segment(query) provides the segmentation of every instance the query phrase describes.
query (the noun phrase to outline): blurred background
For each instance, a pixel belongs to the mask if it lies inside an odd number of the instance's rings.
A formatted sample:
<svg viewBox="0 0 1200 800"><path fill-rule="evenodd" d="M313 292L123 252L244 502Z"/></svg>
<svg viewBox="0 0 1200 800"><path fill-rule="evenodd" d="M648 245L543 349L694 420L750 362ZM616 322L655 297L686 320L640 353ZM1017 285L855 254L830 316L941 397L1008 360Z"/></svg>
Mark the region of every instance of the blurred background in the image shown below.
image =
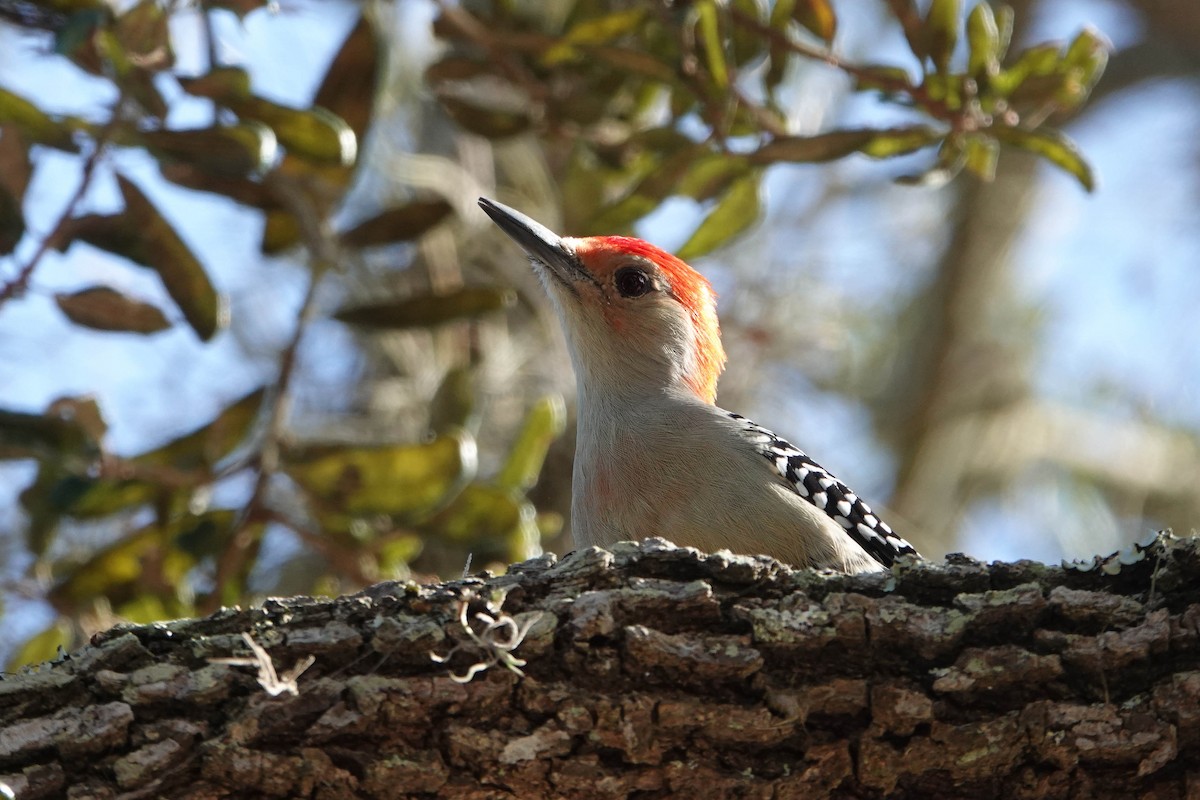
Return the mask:
<svg viewBox="0 0 1200 800"><path fill-rule="evenodd" d="M442 579L569 547L573 377L557 326L522 256L474 206L479 195L500 199L566 234L633 233L686 257L716 285L730 363L717 402L776 430L839 475L931 559L958 550L984 560L1090 558L1166 526L1191 534L1200 510L1200 164L1200 5L1162 0L1022 0L1007 7L949 2L571 2L257 2L0 1L0 616L0 659L11 666L43 659L112 623L194 615L271 594L340 593L383 579Z"/></svg>

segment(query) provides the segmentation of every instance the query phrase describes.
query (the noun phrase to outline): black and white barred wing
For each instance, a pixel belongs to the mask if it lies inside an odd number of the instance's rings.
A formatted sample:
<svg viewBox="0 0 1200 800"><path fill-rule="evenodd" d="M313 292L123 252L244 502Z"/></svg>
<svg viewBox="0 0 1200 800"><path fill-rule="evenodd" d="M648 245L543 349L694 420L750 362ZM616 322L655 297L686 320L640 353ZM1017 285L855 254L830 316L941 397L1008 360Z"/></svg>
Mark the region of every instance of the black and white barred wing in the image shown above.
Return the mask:
<svg viewBox="0 0 1200 800"><path fill-rule="evenodd" d="M905 555L919 556L915 548L875 515L868 506L846 485L801 450L765 428L738 414L725 412L741 425L744 438L767 460L801 497L807 500L838 523L852 539L881 564L890 567L898 557Z"/></svg>

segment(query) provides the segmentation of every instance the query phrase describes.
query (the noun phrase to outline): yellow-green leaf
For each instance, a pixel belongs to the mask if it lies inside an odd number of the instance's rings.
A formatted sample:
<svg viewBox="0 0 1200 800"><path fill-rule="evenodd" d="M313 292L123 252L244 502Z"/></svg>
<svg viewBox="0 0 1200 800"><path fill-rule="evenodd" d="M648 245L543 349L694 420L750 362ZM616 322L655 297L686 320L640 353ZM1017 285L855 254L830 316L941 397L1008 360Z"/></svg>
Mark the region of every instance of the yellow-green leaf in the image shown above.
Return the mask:
<svg viewBox="0 0 1200 800"><path fill-rule="evenodd" d="M61 311L76 324L101 331L128 332L147 334L158 332L169 328L171 324L160 309L151 304L131 298L109 287L93 286L71 293L56 293L54 298Z"/></svg>
<svg viewBox="0 0 1200 800"><path fill-rule="evenodd" d="M15 672L19 667L37 664L53 660L58 656L60 649L67 650L74 644L71 626L66 621L60 620L41 632L29 638L10 658L6 666L6 671Z"/></svg>
<svg viewBox="0 0 1200 800"><path fill-rule="evenodd" d="M342 235L342 243L354 247L364 247L388 244L416 239L446 218L453 210L452 206L443 199L425 201L414 201L401 206L391 208L357 225Z"/></svg>
<svg viewBox="0 0 1200 800"><path fill-rule="evenodd" d="M425 444L358 446L329 445L294 448L284 453L284 471L320 504L319 514L324 522L345 530L354 516L384 514L407 520L418 519L445 505L473 476L477 467L477 452L474 438L464 431L456 431Z"/></svg>
<svg viewBox="0 0 1200 800"><path fill-rule="evenodd" d="M564 431L566 422L565 405L561 396L555 394L542 397L528 412L524 424L505 461L494 479L495 484L503 489L520 493L526 492L536 484L550 446Z"/></svg>
<svg viewBox="0 0 1200 800"><path fill-rule="evenodd" d="M981 135L967 137L964 148L965 168L983 180L989 182L994 179L1000 148L999 142L990 136Z"/></svg>
<svg viewBox="0 0 1200 800"><path fill-rule="evenodd" d="M967 74L977 77L994 74L998 69L1000 53L1000 34L991 5L984 0L980 0L969 13L967 22L968 60Z"/></svg>
<svg viewBox="0 0 1200 800"><path fill-rule="evenodd" d="M708 153L692 161L687 171L679 180L676 187L677 193L701 201L708 200L726 189L732 181L746 174L751 168L748 160L744 157L718 153Z"/></svg>
<svg viewBox="0 0 1200 800"><path fill-rule="evenodd" d="M910 127L895 128L877 132L858 148L862 153L873 158L887 158L910 153L929 146L944 139L944 133L926 126L908 126Z"/></svg>
<svg viewBox="0 0 1200 800"><path fill-rule="evenodd" d="M961 0L932 0L925 22L925 29L928 45L928 54L939 72L944 74L949 71L949 64L957 44L961 15Z"/></svg>
<svg viewBox="0 0 1200 800"><path fill-rule="evenodd" d="M512 305L517 297L511 289L490 287L467 287L447 293L420 295L391 301L351 307L338 311L334 316L337 320L361 327L377 329L398 329L423 328L497 311Z"/></svg>
<svg viewBox="0 0 1200 800"><path fill-rule="evenodd" d="M1073 175L1089 193L1095 189L1095 178L1092 170L1073 141L1058 131L1042 129L1034 131L1011 128L996 127L989 131L1002 142L1041 156L1062 169Z"/></svg>
<svg viewBox="0 0 1200 800"><path fill-rule="evenodd" d="M754 164L767 164L779 162L819 163L840 158L857 151L872 140L877 131L865 130L840 130L812 136L785 136L777 137L761 147L749 157Z"/></svg>
<svg viewBox="0 0 1200 800"><path fill-rule="evenodd" d="M688 260L708 253L748 229L759 217L760 207L758 175L756 171L736 180L724 194L713 209L680 249L678 255L681 259Z"/></svg>
<svg viewBox="0 0 1200 800"><path fill-rule="evenodd" d="M355 163L357 156L357 139L348 124L331 112L318 106L305 110L290 108L256 96L252 96L244 99L230 101L225 104L243 120L256 120L273 130L278 140L289 152L319 164L349 167Z"/></svg>
<svg viewBox="0 0 1200 800"><path fill-rule="evenodd" d="M40 110L34 103L6 89L0 88L0 123L7 123L17 126L30 141L70 152L78 152L78 147L74 142L71 129L65 124L54 119Z"/></svg>
<svg viewBox="0 0 1200 800"><path fill-rule="evenodd" d="M542 64L549 67L579 58L582 54L577 48L582 45L595 45L606 44L638 29L647 12L642 6L593 17L586 18L576 23L553 45L541 55Z"/></svg>
<svg viewBox="0 0 1200 800"><path fill-rule="evenodd" d="M728 87L729 80L716 4L715 0L699 0L694 6L697 17L697 36L702 46L709 72L718 90Z"/></svg>
<svg viewBox="0 0 1200 800"><path fill-rule="evenodd" d="M430 402L430 417L429 428L434 433L440 435L459 428L475 432L478 425L479 417L476 400L475 371L472 367L457 367L448 370Z"/></svg>

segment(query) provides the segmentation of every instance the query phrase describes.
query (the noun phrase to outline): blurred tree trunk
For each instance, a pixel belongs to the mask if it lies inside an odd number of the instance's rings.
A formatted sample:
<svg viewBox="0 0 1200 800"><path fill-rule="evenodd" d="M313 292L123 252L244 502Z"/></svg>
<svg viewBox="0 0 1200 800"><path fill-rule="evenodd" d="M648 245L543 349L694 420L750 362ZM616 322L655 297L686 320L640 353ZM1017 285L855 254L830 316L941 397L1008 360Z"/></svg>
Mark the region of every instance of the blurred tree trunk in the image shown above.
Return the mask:
<svg viewBox="0 0 1200 800"><path fill-rule="evenodd" d="M1163 538L1084 573L1023 562L985 566L967 560L857 578L790 570L768 559L698 554L656 540L517 564L503 577L426 586L385 584L340 600L270 600L259 609L223 611L206 619L115 628L75 654L0 682L0 777L20 798L401 797L488 798L706 797L985 798L1195 798L1200 779L1200 541ZM254 683L255 668L211 661L247 653L242 633L265 646L280 673L313 655L316 663L298 679L298 695L271 696ZM449 679L477 662L494 665L465 685ZM523 678L495 663L514 656L527 660ZM458 622L466 602L474 637ZM514 651L511 625L528 633ZM449 665L431 661L430 652L451 656ZM476 612L498 621L488 632Z"/></svg>

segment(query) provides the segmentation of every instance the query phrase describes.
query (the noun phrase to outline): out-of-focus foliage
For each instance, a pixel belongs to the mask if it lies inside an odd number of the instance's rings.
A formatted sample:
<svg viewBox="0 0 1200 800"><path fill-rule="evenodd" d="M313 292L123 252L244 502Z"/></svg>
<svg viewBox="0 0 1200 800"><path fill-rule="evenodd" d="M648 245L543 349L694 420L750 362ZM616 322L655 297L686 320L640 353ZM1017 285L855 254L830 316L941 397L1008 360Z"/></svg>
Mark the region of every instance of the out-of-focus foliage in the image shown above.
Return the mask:
<svg viewBox="0 0 1200 800"><path fill-rule="evenodd" d="M684 3L566 3L553 15L512 3L441 3L432 31L445 50L423 75L429 92L460 129L493 141L533 133L558 163L567 227L574 234L622 232L673 195L711 202L711 210L680 250L687 259L709 252L745 230L760 217L759 184L765 167L782 162L819 162L861 154L878 160L926 149L937 154L915 182L945 181L964 169L990 179L1002 144L1036 152L1092 187L1091 171L1074 146L1044 122L1080 106L1103 69L1107 50L1099 35L1085 30L1072 41L1010 52L1011 13L979 2L965 18L956 0L935 0L922 15L911 0L889 2L913 53L908 64L849 64L832 55L839 19L826 0L783 0L770 4L698 0ZM273 386L250 393L196 430L142 455L116 456L107 449L103 410L89 397L62 398L40 414L0 409L0 459L36 460L38 475L19 497L28 518L25 542L61 620L125 618L138 621L201 612L242 599L267 529L285 527L322 561L310 591L358 585L385 576L407 576L432 542L449 543L486 561L526 558L561 522L529 501L551 443L565 427L564 403L554 396L534 405L494 472L480 476L472 335L459 339L460 356L429 400L425 441L292 441L286 412L297 348L314 309L311 288ZM366 249L425 241L455 222L456 199L416 194L339 233L331 224L354 180L374 113L387 45L366 15L350 33L329 66L311 104L290 107L256 93L254 75L241 66L214 62L200 75L178 73L169 23L172 13L267 15L266 2L129 3L45 1L0 5L0 22L47 32L56 56L113 85L118 98L105 118L86 119L49 113L17 87L0 87L0 256L10 260L30 231L48 232L25 261L5 267L0 304L19 302L47 249L100 248L158 276L174 308L161 308L107 285L91 285L54 297L64 317L101 335L152 335L184 322L201 342L221 336L229 313L204 264L147 192L109 163L128 151L151 156L168 182L221 197L264 217L263 254L288 253L309 264L312 286ZM778 93L790 64L799 61L829 62L886 102L911 109L910 123L882 129L836 129L805 137L792 134ZM361 332L476 328L514 304L514 289L497 283L451 286L432 282L427 290L345 306L333 317ZM80 189L58 220L25 220L24 196L43 147L78 155ZM56 544L65 523L109 521L122 532L81 560ZM78 213L94 175L114 172L124 208L112 214ZM212 103L211 121L187 128L170 125L171 86ZM36 660L67 640L61 621L31 640L16 660ZM240 480L252 486L244 503L217 503L213 489Z"/></svg>

